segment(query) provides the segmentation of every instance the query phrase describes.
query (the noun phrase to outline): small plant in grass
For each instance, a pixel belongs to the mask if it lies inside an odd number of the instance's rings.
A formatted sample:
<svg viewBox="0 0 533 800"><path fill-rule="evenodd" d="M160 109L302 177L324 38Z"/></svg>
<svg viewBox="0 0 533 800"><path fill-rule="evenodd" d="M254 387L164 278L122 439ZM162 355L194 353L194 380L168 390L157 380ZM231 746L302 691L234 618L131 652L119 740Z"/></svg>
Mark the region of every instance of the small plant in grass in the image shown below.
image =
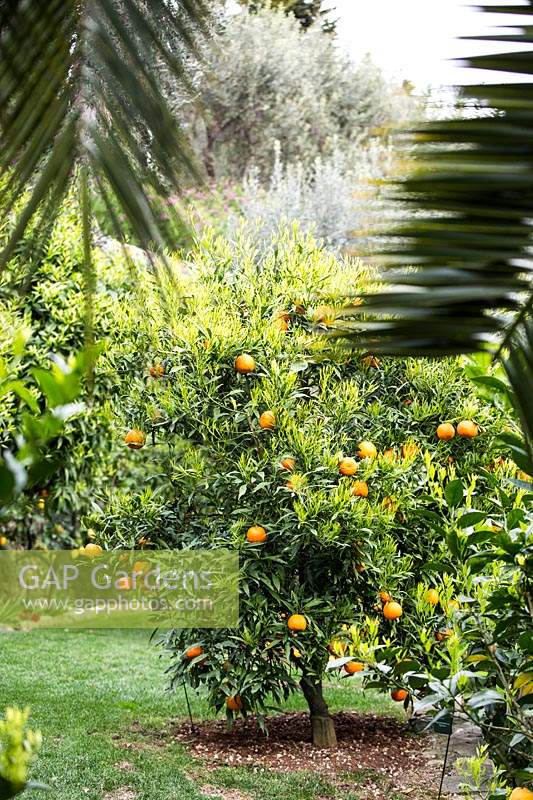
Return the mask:
<svg viewBox="0 0 533 800"><path fill-rule="evenodd" d="M0 717L0 800L8 800L28 788L37 788L35 784L28 783L28 770L41 744L41 734L28 729L29 709L23 710L15 708L7 708L3 717Z"/></svg>
<svg viewBox="0 0 533 800"><path fill-rule="evenodd" d="M350 641L350 627L371 619L379 655L391 660L406 652L426 664L431 651L446 652L453 642L436 643L435 630L449 628L446 601L457 593L456 579L440 577L445 557L446 497L462 476L467 500L482 506L488 502L483 467L493 459L494 435L504 426L501 417L472 396L471 388L457 359L440 364L383 359L374 367L321 337L344 287L359 292L373 277L360 263L342 264L316 247L312 238L286 233L260 262L246 239L234 245L206 236L195 257L196 271L153 343L166 362L165 381L146 380L119 413L122 423L155 436L156 446L172 450L166 473L141 493L111 492L106 510L89 520L99 543L134 547L141 537L166 548L232 548L240 552L240 624L236 630L175 630L165 640L174 657L170 673L174 686L187 683L205 693L212 708L225 710L230 720L240 713L265 715L295 691L302 691L308 701L315 744L332 747L335 737L321 682L330 658L332 641ZM480 432L477 438L441 441L434 433L441 420L475 419ZM386 674L376 684L390 691L405 688L395 672L393 681ZM368 651L352 659L363 664L362 677L375 656ZM428 634L421 645L418 627L423 616ZM282 314L288 324L286 331L271 325ZM428 602L428 589L438 590L439 604ZM154 406L162 412L156 427L150 423ZM199 658L186 657L192 646L203 648ZM241 698L238 709L228 698ZM266 425L258 423L267 411Z"/></svg>

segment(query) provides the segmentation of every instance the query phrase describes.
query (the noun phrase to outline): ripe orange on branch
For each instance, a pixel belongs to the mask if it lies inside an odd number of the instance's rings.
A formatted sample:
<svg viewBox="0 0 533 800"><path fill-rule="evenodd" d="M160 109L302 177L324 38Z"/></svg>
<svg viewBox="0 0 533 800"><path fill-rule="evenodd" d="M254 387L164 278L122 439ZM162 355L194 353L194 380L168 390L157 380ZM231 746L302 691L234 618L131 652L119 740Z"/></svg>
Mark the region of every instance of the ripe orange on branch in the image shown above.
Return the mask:
<svg viewBox="0 0 533 800"><path fill-rule="evenodd" d="M450 423L442 423L437 427L436 434L439 439L443 441L448 441L454 438L456 432L454 426Z"/></svg>
<svg viewBox="0 0 533 800"><path fill-rule="evenodd" d="M367 483L363 481L355 481L352 486L350 490L351 495L359 497L368 497L369 491Z"/></svg>
<svg viewBox="0 0 533 800"><path fill-rule="evenodd" d="M140 449L145 445L146 441L146 436L144 432L136 429L131 429L126 435L124 440L127 445L130 449Z"/></svg>
<svg viewBox="0 0 533 800"><path fill-rule="evenodd" d="M383 613L384 617L388 620L395 620L401 617L403 613L403 610L400 604L394 601L390 601L385 604L383 609Z"/></svg>
<svg viewBox="0 0 533 800"><path fill-rule="evenodd" d="M475 438L479 432L478 427L473 421L469 420L462 420L457 426L457 434L464 438Z"/></svg>
<svg viewBox="0 0 533 800"><path fill-rule="evenodd" d="M271 430L275 428L276 424L276 419L275 415L272 411L268 410L260 414L259 420L259 424L262 429L267 430Z"/></svg>
<svg viewBox="0 0 533 800"><path fill-rule="evenodd" d="M365 440L359 443L357 455L360 459L371 458L375 458L377 455L377 450L374 444L367 440Z"/></svg>
<svg viewBox="0 0 533 800"><path fill-rule="evenodd" d="M163 377L165 373L165 367L161 364L157 364L150 367L149 372L151 377L155 379Z"/></svg>
<svg viewBox="0 0 533 800"><path fill-rule="evenodd" d="M388 592L384 591L380 591L379 594L380 599L383 604L387 603L392 601L392 597Z"/></svg>
<svg viewBox="0 0 533 800"><path fill-rule="evenodd" d="M354 674L360 672L364 670L364 665L362 662L352 661L344 664L344 670L349 674Z"/></svg>
<svg viewBox="0 0 533 800"><path fill-rule="evenodd" d="M533 800L533 792L529 789L525 787L516 787L511 793L508 800Z"/></svg>
<svg viewBox="0 0 533 800"><path fill-rule="evenodd" d="M93 557L101 555L103 551L102 547L100 545L93 543L88 543L82 550L84 554L90 557Z"/></svg>
<svg viewBox="0 0 533 800"><path fill-rule="evenodd" d="M251 543L264 543L267 539L267 534L265 530L262 526L252 526L247 530L246 537L247 541Z"/></svg>
<svg viewBox="0 0 533 800"><path fill-rule="evenodd" d="M404 689L403 689L392 690L391 695L392 699L397 702L401 702L405 700L408 696L408 691Z"/></svg>
<svg viewBox="0 0 533 800"><path fill-rule="evenodd" d="M304 615L298 614L294 614L289 617L287 624L288 628L292 631L297 631L301 632L306 630L307 626L307 621Z"/></svg>
<svg viewBox="0 0 533 800"><path fill-rule="evenodd" d="M339 463L339 472L341 475L348 476L354 475L358 468L357 462L353 458L345 457Z"/></svg>
<svg viewBox="0 0 533 800"><path fill-rule="evenodd" d="M235 369L238 373L243 374L248 374L254 371L256 366L254 358L250 355L245 353L238 356L235 361Z"/></svg>
<svg viewBox="0 0 533 800"><path fill-rule="evenodd" d="M226 702L226 706L229 710L234 712L238 711L242 709L242 701L240 696L236 695L235 697L227 697Z"/></svg>
<svg viewBox="0 0 533 800"><path fill-rule="evenodd" d="M285 470L291 472L295 469L296 463L294 458L290 457L286 457L282 459L280 463L280 467Z"/></svg>
<svg viewBox="0 0 533 800"><path fill-rule="evenodd" d="M186 651L186 657L191 660L202 655L204 652L203 648L201 646L197 645L190 648Z"/></svg>

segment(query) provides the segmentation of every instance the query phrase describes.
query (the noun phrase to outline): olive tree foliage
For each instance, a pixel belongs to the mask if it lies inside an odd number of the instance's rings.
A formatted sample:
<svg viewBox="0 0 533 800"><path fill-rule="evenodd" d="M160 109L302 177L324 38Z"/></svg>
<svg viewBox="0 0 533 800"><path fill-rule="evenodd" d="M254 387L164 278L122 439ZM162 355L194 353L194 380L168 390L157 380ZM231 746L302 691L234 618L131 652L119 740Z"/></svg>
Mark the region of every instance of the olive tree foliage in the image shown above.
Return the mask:
<svg viewBox="0 0 533 800"><path fill-rule="evenodd" d="M294 17L272 9L261 9L252 15L242 12L226 16L205 57L206 73L191 107L191 123L197 148L208 173L212 178L227 177L240 179L247 172L252 160L262 175L270 175L274 161L273 142L278 141L283 162L301 161L310 165L317 157L331 153L335 147L387 129L393 124L410 116L415 102L403 88L392 86L368 57L356 66L339 48L332 37L327 35L316 25L305 31Z"/></svg>
<svg viewBox="0 0 533 800"><path fill-rule="evenodd" d="M261 8L268 7L282 9L288 14L293 14L303 27L307 28L319 21L322 23L322 29L326 32L331 32L335 30L335 20L328 19L327 15L335 9L329 7L324 9L322 0L239 0L240 4L248 7L250 11L255 12Z"/></svg>

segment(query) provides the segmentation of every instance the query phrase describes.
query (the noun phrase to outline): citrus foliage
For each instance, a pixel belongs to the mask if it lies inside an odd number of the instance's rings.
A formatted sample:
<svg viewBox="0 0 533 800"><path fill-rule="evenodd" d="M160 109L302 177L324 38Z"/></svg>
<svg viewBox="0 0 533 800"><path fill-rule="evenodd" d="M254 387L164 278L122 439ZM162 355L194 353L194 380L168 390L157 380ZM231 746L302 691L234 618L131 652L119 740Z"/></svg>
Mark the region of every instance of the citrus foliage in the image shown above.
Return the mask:
<svg viewBox="0 0 533 800"><path fill-rule="evenodd" d="M0 800L7 800L22 791L27 785L28 768L35 756L41 744L41 738L39 733L28 730L27 726L29 715L28 709L22 711L16 708L7 708L3 718L0 718Z"/></svg>
<svg viewBox="0 0 533 800"><path fill-rule="evenodd" d="M2 510L2 533L10 542L28 547L69 546L78 542L80 517L89 509L92 496L102 485L114 479L127 482L132 465L116 442L113 428L114 416L110 401L119 381L133 371L132 342L141 347L141 334L137 324L138 308L142 303L135 289L136 279L122 259L108 259L99 251L94 252L95 288L91 307L93 344L85 352L85 356L74 364L70 355L84 350L87 340L87 317L81 231L78 203L71 197L55 224L51 238L39 252L25 242L0 280L0 356L8 385L3 386L0 401L0 447L15 451L17 437L24 427L29 409L33 415L46 406L77 402L69 408L64 425L56 418L54 430L47 430L45 458L16 503ZM58 388L51 385L72 370L70 396L57 396ZM12 286L15 279L22 291L13 293ZM48 414L48 428L54 417ZM26 387L23 397L18 389ZM40 432L41 445L46 440Z"/></svg>
<svg viewBox="0 0 533 800"><path fill-rule="evenodd" d="M124 429L142 430L148 442L133 458L142 460L147 485L142 493L114 492L101 504L104 510L89 521L104 546L229 547L239 550L241 565L241 625L238 631L174 631L166 643L175 653L172 681L206 687L212 706L223 709L228 697L239 697L242 710L264 712L307 680L319 687L335 639L347 639L351 623L374 628L376 640L393 654L410 649L424 662L435 641L435 628L447 627L446 609L424 600L429 585L441 586L448 602L459 589L443 531L447 507L463 504L462 478L466 504L484 509L490 489L494 439L504 423L496 411L474 395L458 360L437 362L375 358L332 349L331 340L316 337L334 322L336 298L349 288L355 294L369 285L373 275L359 263L343 264L318 249L312 239L286 233L261 260L245 240L234 246L221 239L205 238L195 255L197 275L171 296L164 321L154 333L153 348L123 400ZM440 440L435 433L440 422L457 423L473 419L478 436ZM403 615L383 613L379 592L386 591L403 609ZM431 646L419 636L420 614L431 622ZM306 629L290 630L286 621L295 613L304 616ZM200 654L188 659L187 648L202 647ZM165 472L161 471L162 453L169 454ZM448 637L444 635L441 649L447 653ZM449 574L445 581L440 576L448 564Z"/></svg>
<svg viewBox="0 0 533 800"><path fill-rule="evenodd" d="M533 785L533 724L532 720L533 698L533 596L532 575L533 531L532 494L522 498L523 490L513 491L510 485L504 490L496 489L492 512L489 518L480 512L456 519L456 553L459 564L468 566L471 577L469 590L461 599L461 607L455 613L456 628L461 638L461 658L459 664L450 664L448 670L434 670L431 676L431 693L422 699L420 706L441 708L440 715L447 713L456 705L480 728L493 761L500 767L500 774L520 785Z"/></svg>

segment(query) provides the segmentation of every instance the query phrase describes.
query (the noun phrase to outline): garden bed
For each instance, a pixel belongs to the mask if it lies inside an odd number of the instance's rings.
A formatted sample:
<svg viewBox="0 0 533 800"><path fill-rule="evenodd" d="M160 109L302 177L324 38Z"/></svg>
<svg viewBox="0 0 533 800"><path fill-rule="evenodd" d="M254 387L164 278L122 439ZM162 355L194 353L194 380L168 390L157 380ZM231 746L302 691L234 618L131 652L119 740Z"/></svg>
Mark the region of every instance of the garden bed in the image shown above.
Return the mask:
<svg viewBox="0 0 533 800"><path fill-rule="evenodd" d="M311 744L308 715L303 711L274 716L268 723L269 735L265 736L254 717L237 721L229 731L225 719L202 722L193 726L181 722L172 731L173 738L184 744L191 755L201 758L207 767L218 768L222 766L245 767L258 767L281 773L308 771L341 778L348 773L372 772L386 778L390 789L439 784L440 768L435 758L434 737L415 735L407 725L387 716L340 712L334 714L338 743L337 750L318 749Z"/></svg>

